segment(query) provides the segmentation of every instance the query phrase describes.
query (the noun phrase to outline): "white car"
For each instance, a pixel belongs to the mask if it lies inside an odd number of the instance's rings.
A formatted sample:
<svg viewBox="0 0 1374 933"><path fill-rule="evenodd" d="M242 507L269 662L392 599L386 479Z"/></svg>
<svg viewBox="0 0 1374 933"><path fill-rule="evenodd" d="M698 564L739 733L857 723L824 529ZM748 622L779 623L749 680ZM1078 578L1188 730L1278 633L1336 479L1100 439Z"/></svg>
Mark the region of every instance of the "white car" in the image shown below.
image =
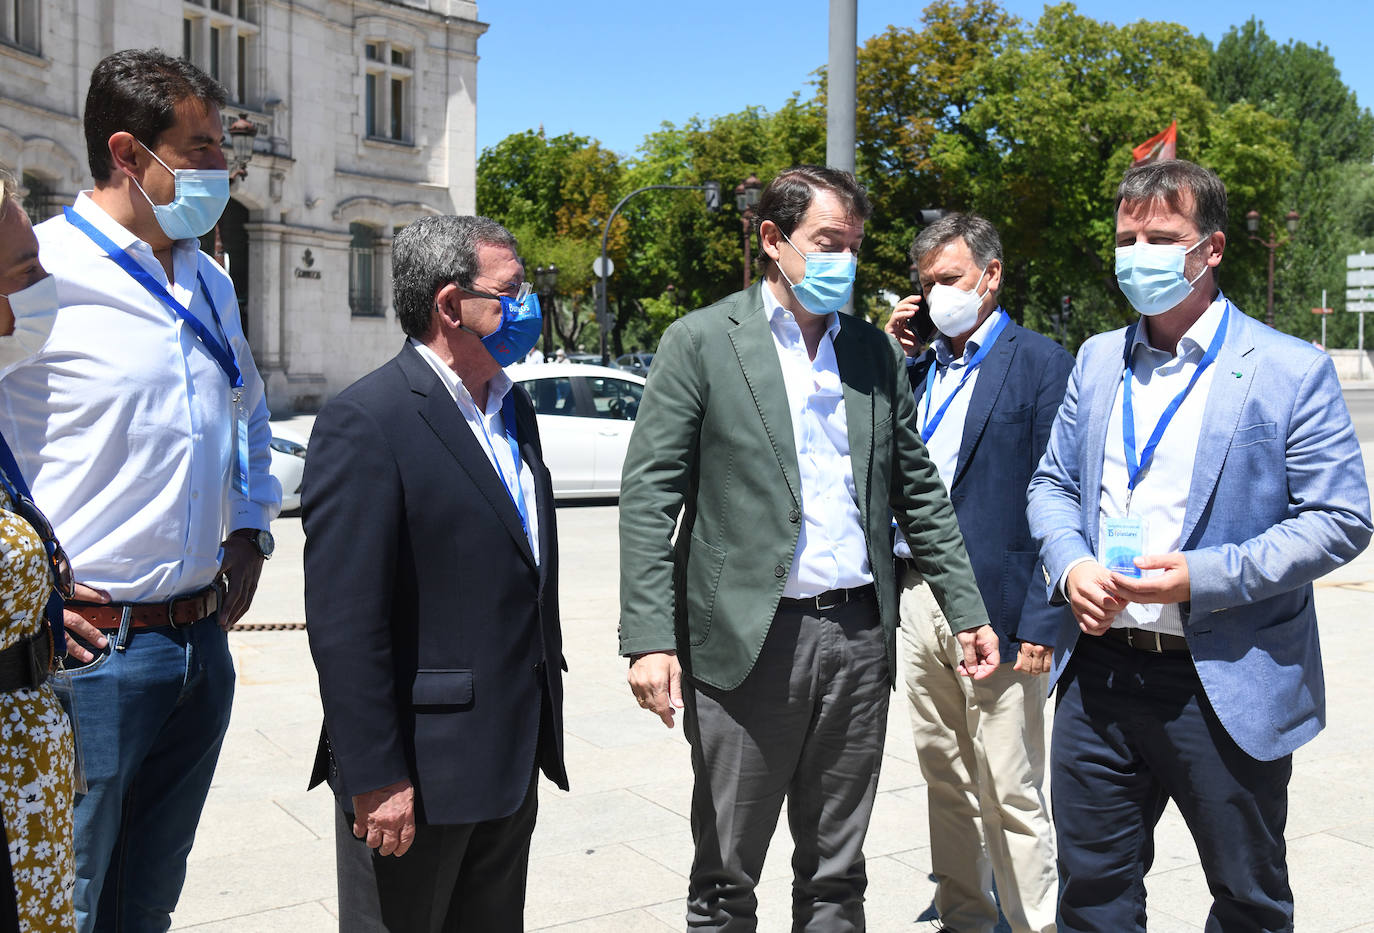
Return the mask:
<svg viewBox="0 0 1374 933"><path fill-rule="evenodd" d="M273 424L270 445L271 459L270 472L279 480L282 490L282 513L299 510L301 503L301 485L307 448L306 440L299 437L289 429Z"/></svg>
<svg viewBox="0 0 1374 933"><path fill-rule="evenodd" d="M551 473L555 499L619 497L622 465L646 379L624 370L593 365L517 364L507 367L506 374L528 392L535 406L545 462Z"/></svg>

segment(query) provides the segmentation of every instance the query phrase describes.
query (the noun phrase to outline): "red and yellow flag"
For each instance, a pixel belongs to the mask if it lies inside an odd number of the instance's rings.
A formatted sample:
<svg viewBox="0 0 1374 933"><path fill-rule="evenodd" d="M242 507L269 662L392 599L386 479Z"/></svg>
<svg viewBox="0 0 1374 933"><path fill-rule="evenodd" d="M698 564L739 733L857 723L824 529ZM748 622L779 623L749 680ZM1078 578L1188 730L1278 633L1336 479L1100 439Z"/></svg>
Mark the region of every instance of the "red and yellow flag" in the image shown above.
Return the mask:
<svg viewBox="0 0 1374 933"><path fill-rule="evenodd" d="M1158 160L1176 159L1177 133L1177 124L1175 119L1166 129L1133 148L1133 166Z"/></svg>

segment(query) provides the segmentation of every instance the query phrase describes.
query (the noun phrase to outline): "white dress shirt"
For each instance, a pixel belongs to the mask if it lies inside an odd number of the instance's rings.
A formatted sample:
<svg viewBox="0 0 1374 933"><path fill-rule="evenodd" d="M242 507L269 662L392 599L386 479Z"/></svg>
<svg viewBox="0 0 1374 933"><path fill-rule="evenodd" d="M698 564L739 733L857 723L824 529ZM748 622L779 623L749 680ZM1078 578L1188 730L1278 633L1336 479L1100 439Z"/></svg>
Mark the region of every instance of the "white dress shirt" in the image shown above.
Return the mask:
<svg viewBox="0 0 1374 933"><path fill-rule="evenodd" d="M503 369L489 380L485 411L480 411L460 376L440 359L431 349L413 338L408 341L436 373L456 404L460 413L509 494L518 487L527 515L526 533L537 565L540 553L538 532L539 528L535 482L532 470L513 455L506 433L502 409L503 400L515 385Z"/></svg>
<svg viewBox="0 0 1374 933"><path fill-rule="evenodd" d="M873 581L861 516L858 507L847 431L846 408L832 340L841 327L835 312L829 316L829 325L820 342L814 361L809 357L801 331L792 313L783 308L766 284L760 289L783 375L792 422L799 471L802 521L799 540L783 595L792 598L812 597L833 589L863 586Z"/></svg>
<svg viewBox="0 0 1374 933"><path fill-rule="evenodd" d="M1145 554L1163 554L1179 550L1196 454L1209 391L1216 372L1215 362L1204 371L1169 423L1147 469L1140 475L1127 512L1128 476L1123 439L1123 383L1118 386L1108 424L1100 494L1100 518L1142 517L1146 524ZM1181 338L1175 356L1148 343L1144 318L1136 329L1131 349L1133 370L1132 395L1137 458L1141 454L1166 407L1188 384L1218 329L1228 302L1219 292L1218 297ZM1172 635L1183 635L1181 612L1177 604L1129 604L1115 619L1112 627L1149 629Z"/></svg>
<svg viewBox="0 0 1374 933"><path fill-rule="evenodd" d="M910 360L908 365L913 365L930 355L934 356L931 366L935 369L935 377L919 406L917 422L922 433L947 400L953 397L933 433L925 443L927 450L947 491L951 489L958 465L958 457L970 402L982 364L969 371L968 366L991 332L1007 314L999 307L983 321L968 338L961 357L955 359L949 337L939 333L922 356ZM898 529L894 539L894 555L908 559L912 556L909 546ZM967 381L959 388L967 372Z"/></svg>
<svg viewBox="0 0 1374 933"><path fill-rule="evenodd" d="M58 280L60 311L41 350L0 377L0 425L35 496L71 558L77 580L108 591L114 601L159 601L200 590L215 580L221 561L220 544L228 532L240 528L266 529L280 507L281 486L270 472L270 428L262 383L241 327L231 279L190 238L173 247L173 286L149 246L113 220L83 192L73 208L132 258L221 340L227 335L244 380L243 407L248 414L249 483L246 497L232 489L233 409L230 380L190 327L113 261L83 232L60 215L35 227L42 263ZM216 326L209 301L217 308L225 333ZM206 296L197 282L198 269L211 293Z"/></svg>

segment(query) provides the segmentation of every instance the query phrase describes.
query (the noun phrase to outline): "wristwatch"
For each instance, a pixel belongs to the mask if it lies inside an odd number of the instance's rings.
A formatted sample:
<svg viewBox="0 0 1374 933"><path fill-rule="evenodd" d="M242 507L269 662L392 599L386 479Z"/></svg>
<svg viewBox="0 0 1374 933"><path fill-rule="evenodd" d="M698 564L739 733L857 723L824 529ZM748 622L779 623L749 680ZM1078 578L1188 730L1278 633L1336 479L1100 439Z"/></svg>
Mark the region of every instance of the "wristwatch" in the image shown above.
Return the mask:
<svg viewBox="0 0 1374 933"><path fill-rule="evenodd" d="M275 548L275 540L270 531L246 528L233 531L231 536L246 538L254 547L264 561L272 558Z"/></svg>

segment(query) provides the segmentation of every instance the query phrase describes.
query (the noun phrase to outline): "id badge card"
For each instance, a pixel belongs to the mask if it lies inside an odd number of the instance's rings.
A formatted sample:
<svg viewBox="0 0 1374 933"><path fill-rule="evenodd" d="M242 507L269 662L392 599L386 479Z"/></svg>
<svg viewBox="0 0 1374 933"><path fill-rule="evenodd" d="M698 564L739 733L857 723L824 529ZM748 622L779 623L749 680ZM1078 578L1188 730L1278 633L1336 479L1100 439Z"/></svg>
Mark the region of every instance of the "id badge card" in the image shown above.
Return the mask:
<svg viewBox="0 0 1374 933"><path fill-rule="evenodd" d="M248 414L241 395L237 393L232 402L233 430L233 448L231 460L232 485L236 492L246 497L249 490L248 478L249 474L248 460L249 454L248 431Z"/></svg>
<svg viewBox="0 0 1374 933"><path fill-rule="evenodd" d="M1101 562L1109 571L1139 579L1144 572L1134 564L1133 559L1145 555L1146 535L1146 523L1142 517L1104 518L1100 539Z"/></svg>

